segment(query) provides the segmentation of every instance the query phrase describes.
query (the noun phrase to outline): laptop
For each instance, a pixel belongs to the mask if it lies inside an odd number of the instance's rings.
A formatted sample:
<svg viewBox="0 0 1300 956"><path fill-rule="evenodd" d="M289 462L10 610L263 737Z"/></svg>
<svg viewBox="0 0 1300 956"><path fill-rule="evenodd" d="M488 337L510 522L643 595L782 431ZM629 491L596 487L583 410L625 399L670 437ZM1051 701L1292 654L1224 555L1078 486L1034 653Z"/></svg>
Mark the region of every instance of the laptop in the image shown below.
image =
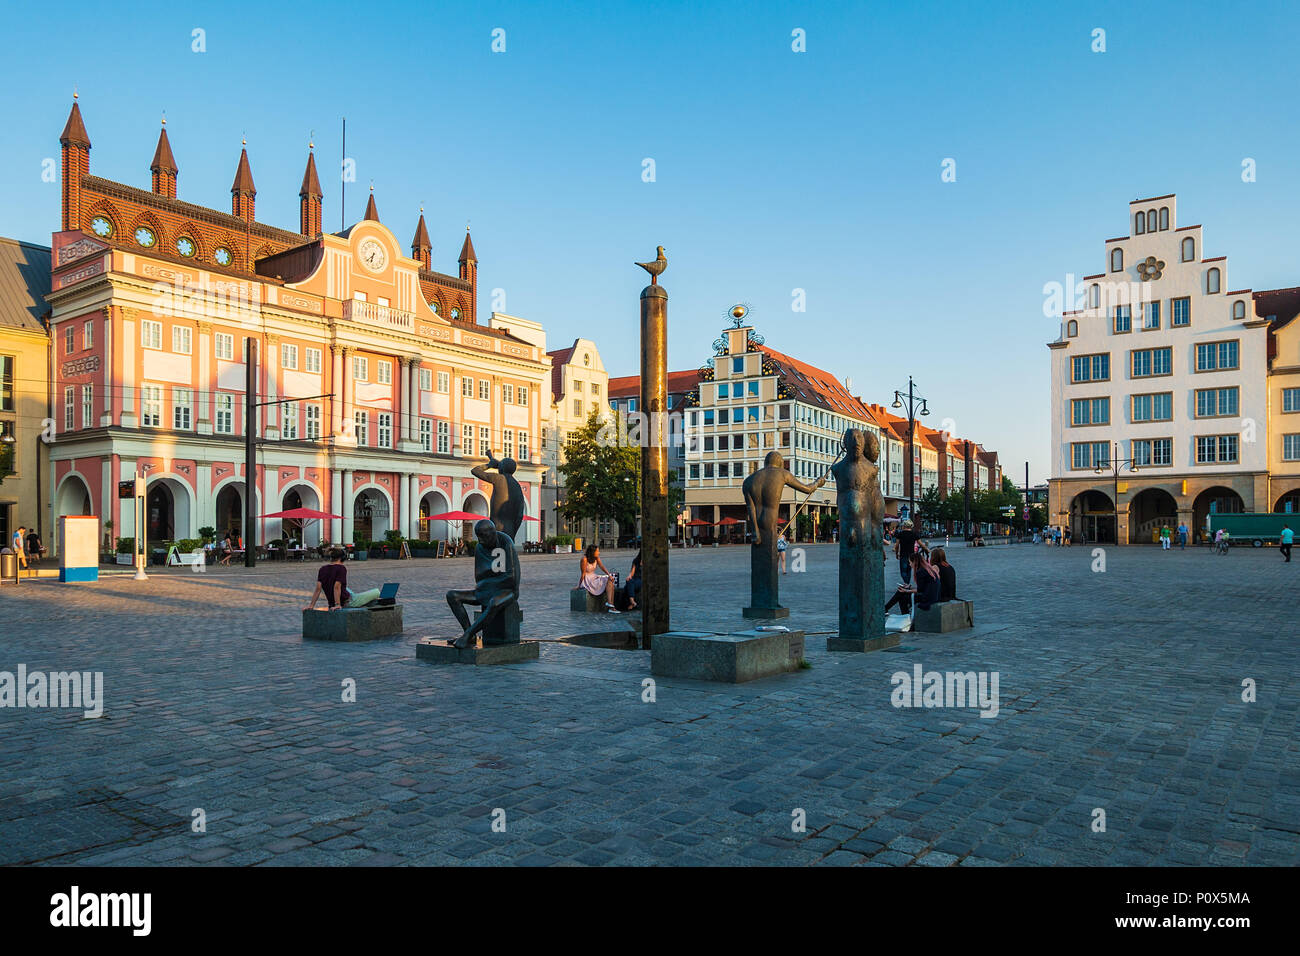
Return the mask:
<svg viewBox="0 0 1300 956"><path fill-rule="evenodd" d="M376 606L393 606L399 587L399 583L389 583L383 584L379 598L374 602Z"/></svg>

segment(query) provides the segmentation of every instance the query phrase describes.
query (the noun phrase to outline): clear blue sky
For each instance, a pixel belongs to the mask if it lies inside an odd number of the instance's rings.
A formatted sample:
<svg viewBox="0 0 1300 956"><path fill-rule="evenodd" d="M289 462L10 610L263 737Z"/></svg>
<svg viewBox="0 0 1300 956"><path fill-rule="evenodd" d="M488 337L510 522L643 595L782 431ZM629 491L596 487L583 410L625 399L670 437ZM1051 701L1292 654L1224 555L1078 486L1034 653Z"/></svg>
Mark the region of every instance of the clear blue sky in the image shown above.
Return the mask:
<svg viewBox="0 0 1300 956"><path fill-rule="evenodd" d="M40 181L41 160L54 157L75 82L90 136L92 173L147 188L160 111L166 110L182 199L227 210L241 136L247 136L260 220L294 230L308 135L314 130L325 195L325 228L339 228L337 168L343 115L359 179L348 191L347 222L360 218L372 178L381 219L407 242L423 201L439 270L452 272L468 218L481 262L480 318L486 319L493 287L507 291L506 311L545 323L552 349L583 335L596 339L611 375L637 371L637 296L646 276L631 263L667 246L671 367L698 367L734 301L747 301L768 344L852 379L855 392L884 403L914 374L933 411L929 425L953 418L958 432L998 450L1009 475L1047 478L1050 341L1059 323L1043 316L1043 283L1102 270L1102 239L1125 233L1128 200L1176 191L1183 223L1204 223L1206 254L1230 256L1232 286L1261 289L1300 284L1300 130L1295 62L1300 6L1294 3L889 4L607 3L365 5L325 2L291 8L233 1L221 4L135 4L110 21L92 4L28 5L10 10L1 72L8 95L0 137L0 234L47 243L58 224L59 186ZM1241 182L1242 158L1257 160L1258 182ZM491 53L491 30L506 29L506 53ZM940 182L941 161L956 159L957 182ZM792 289L806 289L807 312L791 312ZM793 28L806 30L807 53L791 52ZM1093 28L1106 29L1106 53L1091 52ZM193 28L206 30L206 53L191 52ZM656 160L657 182L641 181L643 158Z"/></svg>

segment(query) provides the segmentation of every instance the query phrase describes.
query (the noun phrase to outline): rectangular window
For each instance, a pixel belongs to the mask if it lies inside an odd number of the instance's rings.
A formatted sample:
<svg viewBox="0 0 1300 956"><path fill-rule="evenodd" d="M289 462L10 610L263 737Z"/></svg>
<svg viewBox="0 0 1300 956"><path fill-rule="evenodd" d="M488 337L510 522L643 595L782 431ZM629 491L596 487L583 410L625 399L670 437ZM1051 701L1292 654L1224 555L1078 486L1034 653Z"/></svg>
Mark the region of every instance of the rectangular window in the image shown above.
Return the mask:
<svg viewBox="0 0 1300 956"><path fill-rule="evenodd" d="M298 346L294 344L281 344L281 365L283 369L292 370L297 370L298 366Z"/></svg>
<svg viewBox="0 0 1300 956"><path fill-rule="evenodd" d="M1191 300L1189 296L1188 297L1175 298L1171 300L1171 325L1175 327L1184 327L1190 325Z"/></svg>
<svg viewBox="0 0 1300 956"><path fill-rule="evenodd" d="M1135 466L1169 466L1172 462L1172 440L1167 438L1161 439L1134 440L1132 444L1132 452Z"/></svg>
<svg viewBox="0 0 1300 956"><path fill-rule="evenodd" d="M94 343L94 321L90 320L85 322L83 326L82 349L89 349L93 347Z"/></svg>
<svg viewBox="0 0 1300 956"><path fill-rule="evenodd" d="M449 454L450 450L450 424L446 421L439 421L437 424L437 450L439 454Z"/></svg>
<svg viewBox="0 0 1300 956"><path fill-rule="evenodd" d="M695 463L689 465L689 477L692 479L698 479L700 476L700 468L699 464L693 464Z"/></svg>
<svg viewBox="0 0 1300 956"><path fill-rule="evenodd" d="M1092 468L1109 465L1110 444L1106 442L1083 442L1072 444L1072 467L1076 469Z"/></svg>
<svg viewBox="0 0 1300 956"><path fill-rule="evenodd" d="M392 384L392 363L388 361L378 361L377 366L378 383L383 384Z"/></svg>
<svg viewBox="0 0 1300 956"><path fill-rule="evenodd" d="M575 393L582 393L583 391L584 382L580 380L575 379L573 383Z"/></svg>
<svg viewBox="0 0 1300 956"><path fill-rule="evenodd" d="M1283 460L1289 462L1300 461L1300 434L1287 434L1283 436Z"/></svg>
<svg viewBox="0 0 1300 956"><path fill-rule="evenodd" d="M354 431L357 445L362 446L368 444L368 412L364 410L354 410Z"/></svg>
<svg viewBox="0 0 1300 956"><path fill-rule="evenodd" d="M75 342L76 336L75 329L70 323L65 329L65 354L72 354L75 350Z"/></svg>
<svg viewBox="0 0 1300 956"><path fill-rule="evenodd" d="M1196 440L1196 460L1198 464L1215 463L1235 463L1238 459L1238 435L1226 435L1198 436Z"/></svg>
<svg viewBox="0 0 1300 956"><path fill-rule="evenodd" d="M519 431L517 436L518 440L518 461L526 462L530 460L529 439L529 435L527 431Z"/></svg>
<svg viewBox="0 0 1300 956"><path fill-rule="evenodd" d="M1239 392L1237 387L1228 387L1213 389L1199 389L1195 391L1196 417L1217 417L1234 416L1238 414Z"/></svg>
<svg viewBox="0 0 1300 956"><path fill-rule="evenodd" d="M733 359L733 374L744 374L744 356L735 356Z"/></svg>
<svg viewBox="0 0 1300 956"><path fill-rule="evenodd" d="M759 394L759 383L756 381L749 381L747 384L747 392L750 397L757 398Z"/></svg>
<svg viewBox="0 0 1300 956"><path fill-rule="evenodd" d="M157 385L146 385L142 386L143 408L141 424L146 427L161 427L162 397L162 387Z"/></svg>
<svg viewBox="0 0 1300 956"><path fill-rule="evenodd" d="M1172 392L1165 393L1142 394L1132 395L1132 421L1136 423L1143 422L1172 420Z"/></svg>
<svg viewBox="0 0 1300 956"><path fill-rule="evenodd" d="M94 427L93 416L94 411L93 402L93 386L85 383L82 387L82 429Z"/></svg>
<svg viewBox="0 0 1300 956"><path fill-rule="evenodd" d="M162 346L162 322L150 320L142 320L141 327L141 344L143 348L161 350Z"/></svg>
<svg viewBox="0 0 1300 956"><path fill-rule="evenodd" d="M190 430L192 426L192 391L187 388L173 387L173 428L179 430Z"/></svg>
<svg viewBox="0 0 1300 956"><path fill-rule="evenodd" d="M214 334L215 355L218 360L233 360L233 335L219 332Z"/></svg>
<svg viewBox="0 0 1300 956"><path fill-rule="evenodd" d="M179 354L192 354L192 328L181 326L173 326L173 337L172 352Z"/></svg>
<svg viewBox="0 0 1300 956"><path fill-rule="evenodd" d="M354 356L352 362L352 376L355 380L364 381L368 381L368 357L362 356Z"/></svg>
<svg viewBox="0 0 1300 956"><path fill-rule="evenodd" d="M387 448L392 446L392 413L378 413L377 443L378 447Z"/></svg>
<svg viewBox="0 0 1300 956"><path fill-rule="evenodd" d="M419 369L419 379L418 386L420 391L432 391L432 370L423 367Z"/></svg>
<svg viewBox="0 0 1300 956"><path fill-rule="evenodd" d="M703 425L713 425L715 422L715 414L713 409L703 409Z"/></svg>
<svg viewBox="0 0 1300 956"><path fill-rule="evenodd" d="M281 417L281 437L286 440L294 440L298 439L299 411L298 402L285 402L280 405Z"/></svg>
<svg viewBox="0 0 1300 956"><path fill-rule="evenodd" d="M529 399L529 390L527 386L519 386L516 391L517 406L527 406Z"/></svg>
<svg viewBox="0 0 1300 956"><path fill-rule="evenodd" d="M491 435L489 427L479 427L479 457L487 457L491 455Z"/></svg>
<svg viewBox="0 0 1300 956"><path fill-rule="evenodd" d="M512 431L506 428L503 432L503 458L513 458L514 438Z"/></svg>
<svg viewBox="0 0 1300 956"><path fill-rule="evenodd" d="M1287 388L1282 390L1282 411L1287 413L1294 412L1300 412L1300 388Z"/></svg>
<svg viewBox="0 0 1300 956"><path fill-rule="evenodd" d="M502 387L502 398L503 404L514 404L514 389L513 385L509 383L505 383Z"/></svg>
<svg viewBox="0 0 1300 956"><path fill-rule="evenodd" d="M730 395L730 386L724 382L717 385L717 398L719 401L728 399Z"/></svg>
<svg viewBox="0 0 1300 956"><path fill-rule="evenodd" d="M421 418L419 422L419 439L422 450L426 453L432 453L432 421L426 418Z"/></svg>
<svg viewBox="0 0 1300 956"><path fill-rule="evenodd" d="M1230 341L1196 344L1197 372L1234 369L1239 368L1238 343L1235 339Z"/></svg>
<svg viewBox="0 0 1300 956"><path fill-rule="evenodd" d="M310 404L306 406L306 439L314 441L320 439L321 435L321 407L318 405Z"/></svg>
<svg viewBox="0 0 1300 956"><path fill-rule="evenodd" d="M750 449L757 449L759 444L758 441L758 433L754 432L746 433L746 447ZM739 438L739 434L735 437Z"/></svg>
<svg viewBox="0 0 1300 956"><path fill-rule="evenodd" d="M1077 399L1072 401L1072 426L1109 424L1109 397L1101 398Z"/></svg>
<svg viewBox="0 0 1300 956"><path fill-rule="evenodd" d="M308 347L305 351L305 372L319 374L322 367L322 350Z"/></svg>
<svg viewBox="0 0 1300 956"><path fill-rule="evenodd" d="M234 395L218 393L216 397L215 431L220 434L234 434L233 421Z"/></svg>
<svg viewBox="0 0 1300 956"><path fill-rule="evenodd" d="M1072 361L1072 382L1077 383L1109 380L1109 353L1098 353L1098 354L1075 356Z"/></svg>
<svg viewBox="0 0 1300 956"><path fill-rule="evenodd" d="M1161 300L1154 301L1145 303L1143 309L1143 326L1144 330L1154 330L1160 328L1161 314Z"/></svg>
<svg viewBox="0 0 1300 956"><path fill-rule="evenodd" d="M1131 331L1131 306L1127 305L1116 305L1114 308L1114 331L1117 333L1126 333Z"/></svg>
<svg viewBox="0 0 1300 956"><path fill-rule="evenodd" d="M759 422L759 410L757 406L749 406L747 409L747 420L751 422Z"/></svg>
<svg viewBox="0 0 1300 956"><path fill-rule="evenodd" d="M1172 350L1169 346L1161 348L1134 350L1131 354L1131 375L1135 378L1169 375L1172 370Z"/></svg>
<svg viewBox="0 0 1300 956"><path fill-rule="evenodd" d="M703 451L710 452L715 450L715 438L711 436L706 436L703 440Z"/></svg>
<svg viewBox="0 0 1300 956"><path fill-rule="evenodd" d="M0 411L11 412L15 410L15 357L10 355L0 355Z"/></svg>
<svg viewBox="0 0 1300 956"><path fill-rule="evenodd" d="M71 386L67 386L64 390L65 405L64 412L64 431L72 431L74 427L75 395L75 388Z"/></svg>
<svg viewBox="0 0 1300 956"><path fill-rule="evenodd" d="M478 396L480 400L490 400L491 396L491 385L489 380L479 380Z"/></svg>
<svg viewBox="0 0 1300 956"><path fill-rule="evenodd" d="M472 398L474 394L474 379L470 377L462 377L461 381L462 383L462 397L468 397Z"/></svg>
<svg viewBox="0 0 1300 956"><path fill-rule="evenodd" d="M462 438L461 449L462 455L468 457L474 455L474 426L465 424L462 428Z"/></svg>
<svg viewBox="0 0 1300 956"><path fill-rule="evenodd" d="M440 371L437 374L437 391L444 394L449 393L449 382L450 376L448 372Z"/></svg>
<svg viewBox="0 0 1300 956"><path fill-rule="evenodd" d="M582 418L582 400L577 398L573 399L573 417L578 418Z"/></svg>
<svg viewBox="0 0 1300 956"><path fill-rule="evenodd" d="M592 382L590 389L591 394L598 399L598 398L601 393L601 387L600 383Z"/></svg>
<svg viewBox="0 0 1300 956"><path fill-rule="evenodd" d="M714 464L706 462L703 466L703 477L706 479L710 479L714 478L714 472L715 468Z"/></svg>

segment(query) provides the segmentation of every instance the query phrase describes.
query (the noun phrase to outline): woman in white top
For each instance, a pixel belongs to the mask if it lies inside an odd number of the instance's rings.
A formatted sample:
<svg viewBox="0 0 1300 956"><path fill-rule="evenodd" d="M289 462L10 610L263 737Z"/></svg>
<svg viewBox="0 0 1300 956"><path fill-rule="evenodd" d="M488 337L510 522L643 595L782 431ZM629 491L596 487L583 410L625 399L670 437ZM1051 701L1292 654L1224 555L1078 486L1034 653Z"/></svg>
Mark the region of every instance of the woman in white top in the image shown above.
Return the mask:
<svg viewBox="0 0 1300 956"><path fill-rule="evenodd" d="M587 547L580 561L580 578L579 587L598 597L604 595L608 611L618 613L613 603L615 589L612 576L600 559L598 547L593 545Z"/></svg>

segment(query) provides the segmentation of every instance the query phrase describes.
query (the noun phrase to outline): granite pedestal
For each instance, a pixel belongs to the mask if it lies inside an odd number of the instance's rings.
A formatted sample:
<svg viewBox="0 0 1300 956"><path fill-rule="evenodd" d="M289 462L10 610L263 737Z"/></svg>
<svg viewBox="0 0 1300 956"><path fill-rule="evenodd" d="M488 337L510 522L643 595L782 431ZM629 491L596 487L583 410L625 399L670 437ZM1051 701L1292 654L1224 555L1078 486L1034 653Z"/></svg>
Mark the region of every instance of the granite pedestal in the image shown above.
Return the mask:
<svg viewBox="0 0 1300 956"><path fill-rule="evenodd" d="M390 605L332 610L303 610L302 615L302 639L307 640L319 640L349 642L367 641L401 634L403 630L403 605Z"/></svg>
<svg viewBox="0 0 1300 956"><path fill-rule="evenodd" d="M804 655L804 631L770 632L751 630L727 634L692 632L669 632L655 636L651 651L651 671L655 676L735 683L739 683L797 670Z"/></svg>
<svg viewBox="0 0 1300 956"><path fill-rule="evenodd" d="M927 610L917 608L914 615L912 631L916 632L935 633L944 633L973 627L973 602L955 600L933 605Z"/></svg>
<svg viewBox="0 0 1300 956"><path fill-rule="evenodd" d="M785 607L756 607L753 606L742 608L742 616L747 619L770 620L788 618L790 613L789 609Z"/></svg>
<svg viewBox="0 0 1300 956"><path fill-rule="evenodd" d="M464 648L458 648L448 645L445 639L427 637L420 640L416 646L417 659L439 664L467 664L480 666L515 663L539 659L539 642L532 641L498 644L471 645Z"/></svg>
<svg viewBox="0 0 1300 956"><path fill-rule="evenodd" d="M874 638L838 637L828 637L827 642L827 651L869 652L881 650L899 645L902 637L897 633L890 633Z"/></svg>

